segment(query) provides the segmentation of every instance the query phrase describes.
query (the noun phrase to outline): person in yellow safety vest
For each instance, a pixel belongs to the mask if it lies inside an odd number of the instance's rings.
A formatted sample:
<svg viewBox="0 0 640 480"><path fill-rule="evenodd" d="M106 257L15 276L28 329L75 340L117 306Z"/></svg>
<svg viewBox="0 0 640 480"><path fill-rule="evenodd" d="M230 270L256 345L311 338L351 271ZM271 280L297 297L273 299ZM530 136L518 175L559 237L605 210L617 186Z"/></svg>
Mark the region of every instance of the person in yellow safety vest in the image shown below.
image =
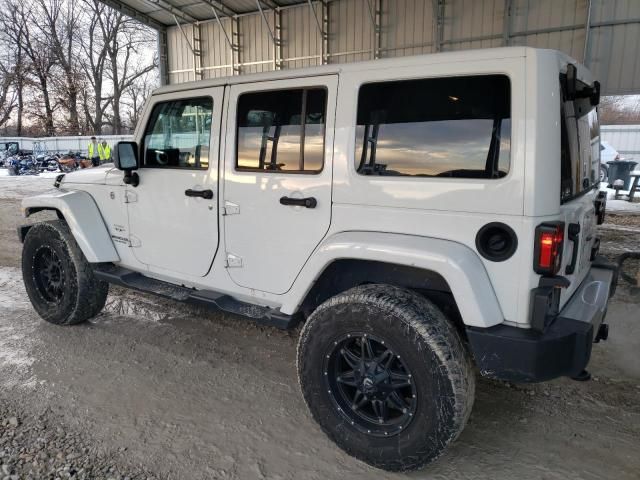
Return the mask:
<svg viewBox="0 0 640 480"><path fill-rule="evenodd" d="M92 136L89 143L88 148L88 156L91 161L93 167L99 166L100 162L100 147L97 141L95 136Z"/></svg>
<svg viewBox="0 0 640 480"><path fill-rule="evenodd" d="M98 146L99 157L101 163L107 163L111 161L111 149L110 145L107 144L106 140L103 140Z"/></svg>

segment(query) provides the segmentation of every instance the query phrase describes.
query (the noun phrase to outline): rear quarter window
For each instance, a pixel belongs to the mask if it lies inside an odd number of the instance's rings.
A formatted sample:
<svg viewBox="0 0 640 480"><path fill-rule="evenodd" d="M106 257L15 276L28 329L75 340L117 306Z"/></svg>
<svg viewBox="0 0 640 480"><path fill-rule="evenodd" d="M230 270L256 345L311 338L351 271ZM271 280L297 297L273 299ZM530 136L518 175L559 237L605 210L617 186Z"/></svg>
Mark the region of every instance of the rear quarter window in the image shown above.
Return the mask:
<svg viewBox="0 0 640 480"><path fill-rule="evenodd" d="M510 83L507 75L483 75L371 83L363 85L359 90L356 135L355 169L359 174L385 176L441 177L497 179L506 176L510 167L511 126L510 103Z"/></svg>

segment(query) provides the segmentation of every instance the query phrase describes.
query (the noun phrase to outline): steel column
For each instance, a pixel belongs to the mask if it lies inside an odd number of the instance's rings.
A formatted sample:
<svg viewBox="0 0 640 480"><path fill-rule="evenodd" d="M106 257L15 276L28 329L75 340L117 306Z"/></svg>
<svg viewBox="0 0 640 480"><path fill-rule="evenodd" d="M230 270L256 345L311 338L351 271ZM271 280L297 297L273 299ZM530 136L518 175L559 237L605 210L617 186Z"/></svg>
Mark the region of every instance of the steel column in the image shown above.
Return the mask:
<svg viewBox="0 0 640 480"><path fill-rule="evenodd" d="M241 62L241 37L239 29L239 20L238 16L233 16L235 17L231 17L232 23L232 38L233 44L236 48L232 48L232 63L233 73L238 75L242 73Z"/></svg>
<svg viewBox="0 0 640 480"><path fill-rule="evenodd" d="M158 31L157 43L158 45L159 61L160 81L161 85L168 85L170 82L169 74L168 57L168 44L167 33L166 28L162 30Z"/></svg>
<svg viewBox="0 0 640 480"><path fill-rule="evenodd" d="M505 0L504 3L503 28L503 46L509 46L511 42L511 26L512 4L512 0Z"/></svg>
<svg viewBox="0 0 640 480"><path fill-rule="evenodd" d="M592 0L587 0L587 8L585 24L585 36L583 54L583 64L588 67L590 62L589 54L590 52L590 40L591 24L592 4Z"/></svg>
<svg viewBox="0 0 640 480"><path fill-rule="evenodd" d="M442 47L444 43L444 22L445 4L445 0L433 0L434 14L433 16L434 20L434 39L433 43L435 47L435 51L438 52L442 51Z"/></svg>

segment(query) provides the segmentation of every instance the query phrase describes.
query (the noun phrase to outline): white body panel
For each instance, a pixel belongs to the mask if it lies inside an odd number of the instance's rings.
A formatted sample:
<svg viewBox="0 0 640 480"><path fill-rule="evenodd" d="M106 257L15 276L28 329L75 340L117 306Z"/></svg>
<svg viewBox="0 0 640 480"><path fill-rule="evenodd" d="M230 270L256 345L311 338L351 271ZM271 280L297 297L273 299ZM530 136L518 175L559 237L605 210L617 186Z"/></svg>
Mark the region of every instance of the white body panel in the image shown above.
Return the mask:
<svg viewBox="0 0 640 480"><path fill-rule="evenodd" d="M502 322L503 316L494 291L484 266L475 252L462 244L440 239L383 233L351 231L329 236L318 248L301 274L290 298L303 298L306 291L305 286L310 287L317 276L335 259L357 259L388 262L394 264L411 266L433 271L439 274L455 287L454 296L461 314L466 324L471 326L488 327ZM283 311L295 311L296 304L283 304Z"/></svg>
<svg viewBox="0 0 640 480"><path fill-rule="evenodd" d="M224 215L226 253L234 256L242 262L242 267L231 267L226 269L234 282L241 286L282 295L291 287L295 278L310 255L329 229L331 218L331 201L333 162L333 137L337 84L337 75L273 82L248 83L231 87L228 102L229 107L227 118L234 120L237 116L236 106L239 96L247 92L286 88L325 87L328 91L324 151L324 165L321 171L313 174L260 171L239 171L235 168L236 154L236 133L234 127L227 130L223 184L225 201L237 206L239 212ZM285 196L295 198L315 198L318 204L315 208L280 205L280 198Z"/></svg>
<svg viewBox="0 0 640 480"><path fill-rule="evenodd" d="M137 171L141 183L136 187L127 186L130 237L135 257L152 271L166 271L181 275L205 276L210 269L218 244L218 157L223 98L223 88L201 89L191 97L207 96L213 98L213 107L209 155L209 166L208 170L168 168L142 168ZM184 95L168 94L153 97L145 109L148 116L156 103L185 98ZM187 197L184 192L188 189L200 190L209 189L213 191L213 199Z"/></svg>
<svg viewBox="0 0 640 480"><path fill-rule="evenodd" d="M90 194L82 191L56 191L23 199L22 206L26 216L30 214L32 209L40 209L47 208L59 211L66 218L70 229L83 253L89 262L119 262L120 259L111 240L103 219L94 199Z"/></svg>
<svg viewBox="0 0 640 480"><path fill-rule="evenodd" d="M570 59L558 52L516 47L390 59L339 66L332 65L296 71L285 71L166 86L154 93L134 136L140 144L154 102L168 98L185 98L211 94L215 95L210 167L207 172L147 171L140 168L141 186L125 188L138 195L138 201L129 205L130 233L141 240L141 247L117 246L124 266L173 283L221 292L251 303L281 308L282 313L294 313L313 283L333 259L354 258L414 266L439 272L449 284L465 324L488 327L503 322L528 328L531 289L537 287L539 276L532 269L535 226L546 220L572 221L588 212L593 193L570 204L560 206L560 178L559 73ZM357 175L354 165L356 111L359 86L370 81L470 75L480 74L507 74L511 85L511 163L508 175L497 179L388 177ZM324 85L328 88L324 170L319 175L235 171L235 121L237 97L241 91ZM518 249L510 259L500 262L487 261L476 252L475 237L482 225L498 221L508 224L518 236ZM65 182L64 188L87 190L102 208L109 191L124 192L120 176L109 173L100 185ZM282 196L314 196L319 200L317 209L279 206L278 199ZM179 194L183 189L205 185L215 191L214 201L187 201ZM113 203L105 215L120 223L126 204L118 212ZM224 200L239 206L239 213L223 216ZM565 297L577 287L586 271L579 268ZM227 254L242 258L242 267L227 268ZM592 83L590 73L579 66L578 77ZM564 254L565 264L573 247L566 241ZM214 159L219 147L222 156L219 163ZM589 247L583 247L582 262ZM175 244L184 245L178 254ZM135 250L135 255L120 250ZM222 113L216 105L225 105Z"/></svg>

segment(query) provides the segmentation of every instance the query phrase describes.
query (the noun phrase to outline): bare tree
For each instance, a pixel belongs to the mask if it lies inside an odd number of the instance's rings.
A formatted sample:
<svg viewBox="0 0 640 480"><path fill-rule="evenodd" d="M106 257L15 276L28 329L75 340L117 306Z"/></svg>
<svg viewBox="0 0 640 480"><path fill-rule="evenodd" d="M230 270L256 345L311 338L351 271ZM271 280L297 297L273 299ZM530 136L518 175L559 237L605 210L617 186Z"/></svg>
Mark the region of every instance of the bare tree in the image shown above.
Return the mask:
<svg viewBox="0 0 640 480"><path fill-rule="evenodd" d="M34 95L31 111L42 123L44 132L48 135L54 135L54 107L51 94L51 74L56 64L56 60L50 49L47 41L34 26L39 19L38 11L18 0L7 0L0 12L0 25L6 38L10 41L12 48L20 49L21 61L23 70L20 74L25 73L34 77L34 84L39 91L39 95ZM22 88L24 84L24 76L21 75ZM23 114L21 109L20 118ZM24 99L20 99L21 104Z"/></svg>
<svg viewBox="0 0 640 480"><path fill-rule="evenodd" d="M137 60L141 58L145 49L149 49L153 42L153 37L148 30L141 30L138 23L126 17L121 24L120 34L109 42L107 50L110 68L108 74L112 83L113 93L112 109L113 115L112 125L114 134L122 134L122 124L121 103L123 95L133 84L137 79L156 69L158 64L157 55L154 55L152 62L140 64Z"/></svg>
<svg viewBox="0 0 640 480"><path fill-rule="evenodd" d="M108 56L107 52L108 46L117 35L124 17L97 0L83 0L84 4L91 13L87 28L87 34L83 37L82 48L83 56L85 60L81 65L91 88L91 92L85 91L83 97L83 107L86 120L91 132L97 135L101 134L105 119L105 112L114 97L110 95L105 95L106 91L104 79Z"/></svg>
<svg viewBox="0 0 640 480"><path fill-rule="evenodd" d="M62 93L62 106L68 113L68 129L71 133L78 134L80 129L79 124L78 101L78 87L80 82L79 69L76 60L79 52L78 39L82 37L79 29L81 16L75 0L38 0L39 20L35 26L40 29L40 36L47 39L48 46L55 58L62 71L62 77L55 77Z"/></svg>
<svg viewBox="0 0 640 480"><path fill-rule="evenodd" d="M0 62L0 128L10 119L17 102L17 98L15 91L12 87L13 81L13 76L11 70L4 63Z"/></svg>
<svg viewBox="0 0 640 480"><path fill-rule="evenodd" d="M124 92L122 102L128 109L128 129L133 130L141 117L145 101L150 96L152 91L158 83L157 75L154 75L155 72L149 72L135 80L128 89Z"/></svg>
<svg viewBox="0 0 640 480"><path fill-rule="evenodd" d="M640 95L634 95L632 96L606 96L602 97L599 107L600 119L600 124L635 124L640 123Z"/></svg>
<svg viewBox="0 0 640 480"><path fill-rule="evenodd" d="M20 136L22 129L22 123L24 108L24 92L27 72L26 72L24 56L21 43L15 45L11 38L3 28L0 32L0 51L4 52L0 64L0 125L6 124L13 114L15 109L16 127L16 133ZM22 35L20 25L15 32L19 39ZM0 18L0 27L3 24L1 16Z"/></svg>
<svg viewBox="0 0 640 480"><path fill-rule="evenodd" d="M53 135L56 131L75 134L85 131L100 134L106 127L119 134L123 129L123 123L130 124L137 120L142 103L153 82L153 76L145 77L156 69L157 59L148 60L154 48L155 37L152 31L97 0L33 0L27 3L20 0L0 0L0 40L6 44L0 46L0 119L6 116L5 125L15 122L13 130L21 133Z"/></svg>

